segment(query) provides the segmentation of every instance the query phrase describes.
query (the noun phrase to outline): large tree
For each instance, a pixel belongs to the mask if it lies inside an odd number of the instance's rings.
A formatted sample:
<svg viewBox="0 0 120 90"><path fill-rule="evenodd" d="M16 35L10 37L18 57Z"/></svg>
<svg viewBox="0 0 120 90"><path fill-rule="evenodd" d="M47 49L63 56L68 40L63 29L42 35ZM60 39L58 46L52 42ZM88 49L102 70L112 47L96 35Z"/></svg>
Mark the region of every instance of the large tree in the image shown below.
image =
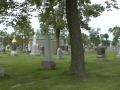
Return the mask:
<svg viewBox="0 0 120 90"><path fill-rule="evenodd" d="M113 40L116 45L118 41L118 38L120 38L120 26L116 26L112 28L108 28L110 29L108 31L113 34Z"/></svg>
<svg viewBox="0 0 120 90"><path fill-rule="evenodd" d="M79 19L78 15L77 4L77 0L66 0L66 10L67 18L69 33L70 37L71 51L71 63L69 71L69 73L79 74L77 75L84 76L85 74L85 67L84 56L83 45L81 32Z"/></svg>

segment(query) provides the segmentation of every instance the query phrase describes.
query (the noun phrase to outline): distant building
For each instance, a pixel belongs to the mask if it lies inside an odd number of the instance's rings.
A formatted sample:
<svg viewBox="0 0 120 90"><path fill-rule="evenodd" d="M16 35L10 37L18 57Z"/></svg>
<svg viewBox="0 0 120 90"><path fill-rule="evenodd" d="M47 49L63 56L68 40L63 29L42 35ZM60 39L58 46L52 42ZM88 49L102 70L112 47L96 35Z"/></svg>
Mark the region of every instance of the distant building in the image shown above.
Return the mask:
<svg viewBox="0 0 120 90"><path fill-rule="evenodd" d="M36 34L36 43L40 46L38 47L43 46L44 46L45 35L44 37L40 32L41 31L37 31ZM56 52L57 48L56 39L56 37L52 35L50 35L51 39L51 50L52 52ZM33 37L35 36L33 36L29 38L29 41L32 49ZM59 41L60 39L60 45L64 45L64 41L60 36Z"/></svg>

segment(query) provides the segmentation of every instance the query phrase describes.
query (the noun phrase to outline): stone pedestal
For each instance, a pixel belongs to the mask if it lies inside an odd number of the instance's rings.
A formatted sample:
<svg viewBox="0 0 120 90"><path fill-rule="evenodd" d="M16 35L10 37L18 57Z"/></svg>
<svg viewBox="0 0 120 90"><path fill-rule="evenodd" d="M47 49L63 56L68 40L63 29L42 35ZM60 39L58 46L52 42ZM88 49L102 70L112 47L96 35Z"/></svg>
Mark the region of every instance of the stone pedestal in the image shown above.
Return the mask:
<svg viewBox="0 0 120 90"><path fill-rule="evenodd" d="M101 43L100 45L99 43L97 53L96 60L108 60L105 54L105 45L104 47Z"/></svg>
<svg viewBox="0 0 120 90"><path fill-rule="evenodd" d="M36 44L32 46L32 50L30 54L31 55L35 56L39 56L40 54L40 50L39 52L38 45Z"/></svg>
<svg viewBox="0 0 120 90"><path fill-rule="evenodd" d="M45 53L44 51L44 56L42 61L41 64L41 68L44 69L53 69L54 67L54 62L52 58L51 49L51 45L50 47L51 44L50 39L50 35L47 33L46 32L45 38L45 42L44 46L45 48L44 49Z"/></svg>
<svg viewBox="0 0 120 90"><path fill-rule="evenodd" d="M18 56L17 51L11 51L11 54L9 55L14 56Z"/></svg>
<svg viewBox="0 0 120 90"><path fill-rule="evenodd" d="M14 38L12 41L12 50L10 55L13 56L17 56L18 55L17 52L16 47L17 49L17 42L15 38L15 35Z"/></svg>
<svg viewBox="0 0 120 90"><path fill-rule="evenodd" d="M37 56L41 55L40 54L40 52L38 48L38 44L36 42L36 35L34 35L32 48L30 55Z"/></svg>
<svg viewBox="0 0 120 90"><path fill-rule="evenodd" d="M53 69L54 67L54 61L42 61L41 64L41 69Z"/></svg>
<svg viewBox="0 0 120 90"><path fill-rule="evenodd" d="M0 76L4 76L4 68L0 68Z"/></svg>

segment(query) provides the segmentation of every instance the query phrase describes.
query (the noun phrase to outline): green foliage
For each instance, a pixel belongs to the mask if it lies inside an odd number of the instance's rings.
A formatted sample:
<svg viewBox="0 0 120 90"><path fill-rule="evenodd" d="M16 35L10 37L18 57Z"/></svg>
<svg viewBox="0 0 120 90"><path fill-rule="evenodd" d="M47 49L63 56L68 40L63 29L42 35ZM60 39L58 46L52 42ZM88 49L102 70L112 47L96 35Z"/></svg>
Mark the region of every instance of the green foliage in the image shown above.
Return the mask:
<svg viewBox="0 0 120 90"><path fill-rule="evenodd" d="M97 29L96 31L94 28L88 31L89 33L89 41L92 42L97 46L100 42L99 31L102 29L98 28Z"/></svg>
<svg viewBox="0 0 120 90"><path fill-rule="evenodd" d="M34 30L31 26L31 22L24 16L21 16L21 18L17 20L15 24L11 26L14 28L15 32L15 34L18 36L15 38L18 38L18 41L22 41L22 40L24 36L24 43L27 44L28 42L28 40L30 37L31 36L34 34ZM19 44L20 46L20 42L18 42Z"/></svg>
<svg viewBox="0 0 120 90"><path fill-rule="evenodd" d="M86 3L88 4L80 5L78 9L80 22L81 28L86 30L90 30L90 28L88 24L89 22L91 17L95 17L93 18L100 16L101 14L105 9L101 4L95 4L91 5L90 3Z"/></svg>
<svg viewBox="0 0 120 90"><path fill-rule="evenodd" d="M88 35L84 33L82 33L82 37L84 45L88 45L89 41Z"/></svg>
<svg viewBox="0 0 120 90"><path fill-rule="evenodd" d="M118 42L118 38L120 38L120 27L118 26L116 26L112 28L109 28L108 32L112 33L113 35L113 40L116 45Z"/></svg>

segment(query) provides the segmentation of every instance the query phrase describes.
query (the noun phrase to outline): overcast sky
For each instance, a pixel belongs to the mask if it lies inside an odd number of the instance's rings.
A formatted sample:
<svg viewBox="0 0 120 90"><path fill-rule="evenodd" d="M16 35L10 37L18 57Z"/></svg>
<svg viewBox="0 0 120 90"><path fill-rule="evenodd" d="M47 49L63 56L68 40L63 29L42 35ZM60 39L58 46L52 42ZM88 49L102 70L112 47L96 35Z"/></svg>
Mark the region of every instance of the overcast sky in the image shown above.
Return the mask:
<svg viewBox="0 0 120 90"><path fill-rule="evenodd" d="M106 11L105 11L101 14L102 15L96 18L92 18L89 24L90 24L91 27L97 29L98 27L101 28L101 31L98 33L102 34L107 33L109 34L109 40L112 40L113 36L112 38L112 34L108 33L108 31L109 28L111 27L112 28L117 25L118 26L120 26L120 10L113 9L113 10L108 12ZM30 21L32 21L32 26L36 32L37 29L39 29L39 22L37 18L34 18ZM106 0L91 0L92 3L101 3L99 4L105 5L104 2ZM11 27L10 28L9 26L8 31L10 33L14 31ZM89 33L87 31L83 31L83 30L81 31L87 34ZM2 28L4 27L0 25L0 30L4 29ZM119 5L120 7L120 0L117 0Z"/></svg>

